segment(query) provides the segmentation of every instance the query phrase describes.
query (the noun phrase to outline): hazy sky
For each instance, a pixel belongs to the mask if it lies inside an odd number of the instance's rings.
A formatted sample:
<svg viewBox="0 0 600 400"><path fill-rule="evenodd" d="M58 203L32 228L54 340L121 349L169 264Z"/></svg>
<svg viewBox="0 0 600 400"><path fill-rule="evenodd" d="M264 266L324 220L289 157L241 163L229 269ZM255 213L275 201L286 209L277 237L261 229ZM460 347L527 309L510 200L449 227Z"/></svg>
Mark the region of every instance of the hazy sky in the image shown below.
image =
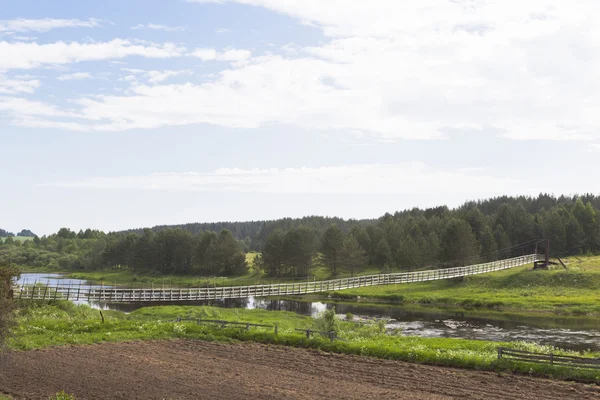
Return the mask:
<svg viewBox="0 0 600 400"><path fill-rule="evenodd" d="M462 201L504 194L600 192L600 32L598 0L497 0L340 1L336 0L129 0L80 1L0 0L0 228L16 231L26 228L43 235L62 227L113 230L174 223L295 217L312 214L364 218L415 206L459 205Z"/></svg>

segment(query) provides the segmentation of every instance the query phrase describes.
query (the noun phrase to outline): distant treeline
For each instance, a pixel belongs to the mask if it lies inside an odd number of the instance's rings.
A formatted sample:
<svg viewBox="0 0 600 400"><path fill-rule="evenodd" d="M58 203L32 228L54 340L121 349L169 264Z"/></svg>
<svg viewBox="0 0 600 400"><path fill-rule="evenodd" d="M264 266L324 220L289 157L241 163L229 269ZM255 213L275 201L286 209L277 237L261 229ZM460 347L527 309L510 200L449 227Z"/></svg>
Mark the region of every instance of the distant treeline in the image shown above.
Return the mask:
<svg viewBox="0 0 600 400"><path fill-rule="evenodd" d="M327 228L333 224L337 225L342 231L347 232L355 225L365 226L375 224L378 220L346 220L335 217L308 216L301 218L284 218L276 220L260 221L234 222L196 223L192 223L180 225L165 225L155 226L149 229L155 232L179 228L190 232L195 235L205 232L219 232L225 229L231 232L236 239L244 241L249 250L260 251L264 245L269 234L276 229L285 231L302 226L313 229L317 232L322 232ZM140 234L147 228L141 228L124 231L126 233L133 233Z"/></svg>
<svg viewBox="0 0 600 400"><path fill-rule="evenodd" d="M17 236L26 237L32 237L32 238L36 236L34 233L29 230L25 229L22 230L22 231L17 234ZM3 229L0 229L0 237L15 237L14 233L7 231Z"/></svg>
<svg viewBox="0 0 600 400"><path fill-rule="evenodd" d="M247 269L244 253L254 249L261 252L255 263L270 276L309 276L317 261L329 268L332 276L341 272L356 273L365 268L377 268L383 271L457 265L518 255L533 251L541 239L550 239L552 255L591 253L600 252L600 196L591 195L555 197L545 194L534 197L501 197L466 203L454 210L443 206L421 210L417 208L384 215L376 220L347 220L314 216L300 219L287 218L273 221L233 222L209 224L190 224L173 227L165 226L133 231L106 233L89 229L77 233L65 228L52 235L23 242L7 238L0 246L0 262L7 261L20 265L92 270L112 267L129 268L139 272L211 275L235 275L244 273Z"/></svg>

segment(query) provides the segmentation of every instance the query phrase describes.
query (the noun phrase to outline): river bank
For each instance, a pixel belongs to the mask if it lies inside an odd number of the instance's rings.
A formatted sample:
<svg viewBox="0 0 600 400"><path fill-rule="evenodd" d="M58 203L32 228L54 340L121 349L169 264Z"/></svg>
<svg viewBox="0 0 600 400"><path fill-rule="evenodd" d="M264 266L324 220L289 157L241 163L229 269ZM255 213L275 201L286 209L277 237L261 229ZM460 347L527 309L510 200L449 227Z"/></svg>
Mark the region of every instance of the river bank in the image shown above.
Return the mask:
<svg viewBox="0 0 600 400"><path fill-rule="evenodd" d="M143 308L128 314L115 311L104 311L104 323L97 310L64 302L55 302L51 304L35 303L19 310L17 328L9 344L14 349L24 350L50 347L69 344L86 344L137 340L180 339L194 339L225 342L246 341L320 349L324 351L447 366L495 371L510 371L563 379L574 379L585 382L599 382L594 371L578 370L541 364L512 363L497 359L497 346L505 346L523 350L598 357L600 353L587 351L576 352L557 349L553 347L520 341L514 342L502 342L445 338L425 338L414 336L405 336L398 331L384 329L378 321L363 323L338 321L339 336L343 341L330 342L329 338L317 336L307 339L305 334L294 329L317 329L317 323L314 318L290 312L189 306L167 306ZM278 324L278 333L272 328L223 328L213 325L182 322L172 322L179 317L214 319L272 325Z"/></svg>

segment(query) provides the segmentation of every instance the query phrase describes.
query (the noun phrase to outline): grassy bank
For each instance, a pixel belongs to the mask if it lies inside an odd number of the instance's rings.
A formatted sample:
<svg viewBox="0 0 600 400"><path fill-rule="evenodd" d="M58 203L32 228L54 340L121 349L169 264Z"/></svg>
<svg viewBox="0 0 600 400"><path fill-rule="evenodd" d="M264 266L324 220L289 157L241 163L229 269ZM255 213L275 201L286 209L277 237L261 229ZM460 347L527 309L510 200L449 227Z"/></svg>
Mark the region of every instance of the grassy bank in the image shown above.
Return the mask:
<svg viewBox="0 0 600 400"><path fill-rule="evenodd" d="M99 311L65 302L56 302L52 304L39 304L20 309L18 317L19 324L10 343L11 348L24 350L69 344L86 344L117 341L170 339L174 338L232 342L237 341L248 341L320 349L326 351L448 366L496 371L510 371L535 375L600 383L598 372L539 364L515 363L497 360L497 346L501 345L524 350L565 354L576 354L543 346L521 342L505 343L472 340L405 337L396 332L388 333L382 332L378 323L355 323L338 321L340 341L330 342L327 338L317 337L309 339L293 329L315 327L316 320L288 312L184 306L171 306L142 308L130 314L104 311L105 323L101 321ZM272 328L252 328L248 330L237 328L226 328L182 322L166 322L180 316L195 318L211 318L273 325L277 323L280 330L276 336ZM600 354L587 352L585 356L596 357Z"/></svg>
<svg viewBox="0 0 600 400"><path fill-rule="evenodd" d="M379 286L351 289L329 293L333 298L348 299L364 298L368 299L437 306L502 310L531 311L554 314L571 315L600 315L600 257L589 257L580 262L573 259L566 270L561 267L546 271L542 270L532 271L530 265L504 271L455 279L422 283Z"/></svg>

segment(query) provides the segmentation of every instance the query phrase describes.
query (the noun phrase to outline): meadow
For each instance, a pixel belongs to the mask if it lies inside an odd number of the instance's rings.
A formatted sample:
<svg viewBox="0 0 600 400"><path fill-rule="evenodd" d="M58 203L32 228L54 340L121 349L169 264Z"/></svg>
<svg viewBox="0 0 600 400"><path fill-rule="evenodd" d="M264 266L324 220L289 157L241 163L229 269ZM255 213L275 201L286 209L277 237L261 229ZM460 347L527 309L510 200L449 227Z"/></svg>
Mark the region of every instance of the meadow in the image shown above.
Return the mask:
<svg viewBox="0 0 600 400"><path fill-rule="evenodd" d="M436 365L495 371L508 371L540 376L600 383L599 372L539 364L517 363L497 359L497 346L506 346L517 349L541 352L572 355L576 353L525 342L502 343L474 340L425 338L404 336L398 331L386 331L378 321L368 322L348 322L336 319L333 323L340 339L332 343L328 338L317 336L308 339L294 328L322 329L325 317L312 318L289 312L188 306L166 306L142 308L129 314L113 311L103 311L105 322L101 320L99 311L83 305L77 306L68 302L35 302L20 306L17 317L18 324L8 345L15 350L26 350L73 344L79 345L118 341L184 339L228 342L249 341L271 344L311 348L323 351L376 357ZM191 322L173 322L178 317L216 319L272 325L278 324L278 334L271 328L255 328L221 327ZM598 357L600 353L584 352L583 356Z"/></svg>
<svg viewBox="0 0 600 400"><path fill-rule="evenodd" d="M420 305L426 305L442 307L477 308L493 310L530 311L562 315L600 315L600 257L569 258L566 271L563 267L555 266L549 270L533 270L531 265L519 267L499 272L431 282L378 286L350 289L327 293L333 298L349 300L366 299L373 301L386 301Z"/></svg>

